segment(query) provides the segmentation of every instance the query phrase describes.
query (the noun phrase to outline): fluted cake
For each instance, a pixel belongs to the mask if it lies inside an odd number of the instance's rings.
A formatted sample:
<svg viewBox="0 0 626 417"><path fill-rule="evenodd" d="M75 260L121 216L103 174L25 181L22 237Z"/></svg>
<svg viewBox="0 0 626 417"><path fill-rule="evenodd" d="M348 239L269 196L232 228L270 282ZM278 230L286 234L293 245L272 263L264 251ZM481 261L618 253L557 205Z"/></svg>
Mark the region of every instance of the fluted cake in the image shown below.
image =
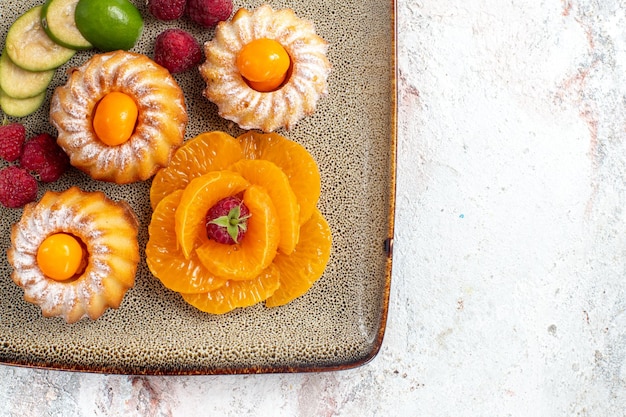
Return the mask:
<svg viewBox="0 0 626 417"><path fill-rule="evenodd" d="M230 21L220 22L216 29L214 38L204 44L206 60L200 67L200 72L206 83L204 94L209 100L217 105L220 116L236 123L243 129L258 129L266 132L270 132L282 127L289 129L306 116L312 114L315 110L318 100L328 92L327 79L331 66L326 54L329 44L316 33L313 23L296 16L292 9L274 10L270 5L263 5L253 11L239 9ZM250 43L260 39L268 39L276 41L283 47L290 59L290 65L284 81L276 88L269 91L257 91L241 73L237 63L240 52Z"/></svg>
<svg viewBox="0 0 626 417"><path fill-rule="evenodd" d="M70 324L86 317L97 319L109 308L118 308L127 290L134 285L139 253L137 238L138 222L134 213L128 204L111 200L101 192L87 192L74 187L62 192L47 191L40 201L28 204L24 209L21 219L11 227L11 245L8 251L8 260L13 269L11 277L16 284L23 288L25 300L39 306L44 317L61 317ZM47 260L55 265L43 265L41 249L49 237L60 235L68 236L79 244L79 266L66 277L51 276L63 261L63 255Z"/></svg>
<svg viewBox="0 0 626 417"><path fill-rule="evenodd" d="M71 164L97 180L119 183L130 183L148 179L159 169L167 165L173 152L183 142L188 117L182 90L168 71L144 55L125 51L116 51L96 55L79 67L70 70L67 83L55 89L50 106L50 120L58 132L58 143L70 157ZM101 140L94 129L94 115L100 102L106 95L113 92L122 92L135 102L137 110L136 123L130 137L123 143L113 146Z"/></svg>

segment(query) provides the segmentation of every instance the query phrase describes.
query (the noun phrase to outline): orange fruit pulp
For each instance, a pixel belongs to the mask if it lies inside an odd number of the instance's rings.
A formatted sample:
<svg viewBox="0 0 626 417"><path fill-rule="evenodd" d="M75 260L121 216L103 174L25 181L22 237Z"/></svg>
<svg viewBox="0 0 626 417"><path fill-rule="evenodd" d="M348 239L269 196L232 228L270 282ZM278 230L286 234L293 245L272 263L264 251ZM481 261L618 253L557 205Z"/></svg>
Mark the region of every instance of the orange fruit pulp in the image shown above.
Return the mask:
<svg viewBox="0 0 626 417"><path fill-rule="evenodd" d="M332 235L329 225L317 207L308 221L301 227L301 237L294 251L289 255L278 253L273 263L280 272L280 286L266 301L266 307L275 307L284 305L305 294L322 275L329 261L332 247Z"/></svg>
<svg viewBox="0 0 626 417"><path fill-rule="evenodd" d="M276 210L270 196L262 187L255 185L250 185L244 192L242 200L250 212L250 217L247 222L247 230L240 243L231 245L219 243L213 240L207 240L195 250L199 259L208 270L217 276L226 278L230 280L246 280L253 279L272 263L276 255L280 236L280 232Z"/></svg>
<svg viewBox="0 0 626 417"><path fill-rule="evenodd" d="M244 157L248 159L260 159L270 161L277 165L287 176L292 189L296 196L300 209L300 225L304 224L312 215L321 194L321 179L318 166L312 155L300 144L275 133L266 134L253 131L248 131L237 138L243 150Z"/></svg>
<svg viewBox="0 0 626 417"><path fill-rule="evenodd" d="M291 62L289 55L283 46L275 40L266 38L261 38L252 41L245 45L237 56L236 63L240 73L252 88L261 92L268 92L277 89L284 81L287 75Z"/></svg>
<svg viewBox="0 0 626 417"><path fill-rule="evenodd" d="M208 239L206 232L206 215L209 209L222 199L229 196L235 195L245 190L249 183L239 174L229 171L212 171L204 175L193 179L183 191L180 202L175 213L175 227L177 239L184 257L189 259L194 249Z"/></svg>
<svg viewBox="0 0 626 417"><path fill-rule="evenodd" d="M191 305L202 311L213 314L223 314L238 308L251 306L265 300L275 292L280 284L280 275L275 265L271 265L264 270L254 279L241 281L227 281L225 285L209 292L188 294L189 293L181 293L184 300Z"/></svg>
<svg viewBox="0 0 626 417"><path fill-rule="evenodd" d="M275 164L269 161L260 159L254 160L246 159L242 159L230 167L230 169L241 174L244 178L252 184L258 185L264 188L271 198L277 212L278 220L280 231L279 249L286 254L290 254L294 249L299 239L300 225L300 208L295 194L290 185L287 175Z"/></svg>
<svg viewBox="0 0 626 417"><path fill-rule="evenodd" d="M182 253L175 232L175 213L180 201L183 191L177 190L162 199L154 210L148 230L149 236L145 251L147 264L150 270L163 284L167 288L180 293L196 293L212 291L224 285L227 281L213 275L202 265L194 251L187 260Z"/></svg>
<svg viewBox="0 0 626 417"><path fill-rule="evenodd" d="M97 137L103 142L110 146L116 146L124 143L129 140L134 131L138 116L138 110L137 105L132 97L122 92L115 91L107 94L100 100L95 109L93 120L93 127Z"/></svg>
<svg viewBox="0 0 626 417"><path fill-rule="evenodd" d="M203 311L220 315L235 308L248 306L265 299L267 308L284 305L305 293L323 274L330 257L332 242L331 230L317 206L321 189L319 169L312 155L301 145L276 134L246 133L235 139L224 132L207 132L185 143L175 154L170 165L157 174L151 188L151 201L156 213L149 231L150 242L146 251L149 266L166 287L181 293L185 301ZM243 200L252 213L246 234L238 245L226 245L210 240L206 234L205 222L207 210L221 198L243 192Z"/></svg>
<svg viewBox="0 0 626 417"><path fill-rule="evenodd" d="M84 256L84 252L81 244L78 239L71 235L66 233L55 233L45 238L38 249L36 257L37 263L44 275L52 279L59 281L64 281L74 276L79 270L83 262Z"/></svg>
<svg viewBox="0 0 626 417"><path fill-rule="evenodd" d="M191 180L212 171L218 171L223 170L244 157L243 152L238 140L226 133L217 131L203 133L186 142L176 151L167 167L158 171L153 179L150 191L150 199L152 207L155 208L160 200L175 190L184 189Z"/></svg>

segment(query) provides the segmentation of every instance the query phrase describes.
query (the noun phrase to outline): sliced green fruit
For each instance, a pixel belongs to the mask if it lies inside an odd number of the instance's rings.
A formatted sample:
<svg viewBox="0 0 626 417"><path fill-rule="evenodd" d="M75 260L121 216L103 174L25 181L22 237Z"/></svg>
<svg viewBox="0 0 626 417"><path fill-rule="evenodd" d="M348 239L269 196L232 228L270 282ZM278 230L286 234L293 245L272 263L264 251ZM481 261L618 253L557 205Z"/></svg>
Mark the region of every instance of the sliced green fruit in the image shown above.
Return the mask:
<svg viewBox="0 0 626 417"><path fill-rule="evenodd" d="M19 99L12 98L2 91L0 89L0 107L7 115L15 117L24 117L33 113L39 109L44 102L46 97L46 91L37 96L31 98Z"/></svg>
<svg viewBox="0 0 626 417"><path fill-rule="evenodd" d="M4 50L0 56L0 89L7 95L13 98L18 99L32 98L39 95L46 90L53 78L55 71L53 70L34 72L25 70L19 67L12 62L7 53Z"/></svg>
<svg viewBox="0 0 626 417"><path fill-rule="evenodd" d="M78 29L83 36L97 48L104 51L123 50L129 50L136 44L143 30L143 19L139 11L134 4L127 0L79 0L75 12L75 22Z"/></svg>
<svg viewBox="0 0 626 417"><path fill-rule="evenodd" d="M67 48L79 50L83 50L92 48L92 44L82 36L75 23L75 12L76 6L79 0L46 0L41 11L41 24L49 37L56 43Z"/></svg>
<svg viewBox="0 0 626 417"><path fill-rule="evenodd" d="M11 26L8 31L6 39L6 50L10 58L14 64L28 71L45 71L57 68L69 60L75 54L75 50L63 47L50 39L41 25L41 14L42 6L37 6L32 8L19 17Z"/></svg>

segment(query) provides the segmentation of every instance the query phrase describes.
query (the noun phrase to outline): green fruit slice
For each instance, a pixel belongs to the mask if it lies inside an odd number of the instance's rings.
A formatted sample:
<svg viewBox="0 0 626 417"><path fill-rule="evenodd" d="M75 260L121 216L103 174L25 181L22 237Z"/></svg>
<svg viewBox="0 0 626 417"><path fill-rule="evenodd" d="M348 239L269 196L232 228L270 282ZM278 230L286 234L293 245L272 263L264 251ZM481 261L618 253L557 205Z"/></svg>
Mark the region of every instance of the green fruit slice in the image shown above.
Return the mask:
<svg viewBox="0 0 626 417"><path fill-rule="evenodd" d="M37 72L27 71L14 64L10 59L5 50L0 57L0 89L7 95L13 98L18 99L32 98L39 95L46 90L53 78L56 71L52 70Z"/></svg>
<svg viewBox="0 0 626 417"><path fill-rule="evenodd" d="M143 19L138 9L127 0L78 0L75 11L75 20L77 28L86 39L97 48L104 51L128 50L134 47L143 30Z"/></svg>
<svg viewBox="0 0 626 417"><path fill-rule="evenodd" d="M39 95L31 98L21 99L16 99L9 96L0 89L0 107L7 115L15 117L24 117L33 113L39 109L44 102L46 97L46 90Z"/></svg>
<svg viewBox="0 0 626 417"><path fill-rule="evenodd" d="M36 6L19 17L11 26L8 31L6 39L6 50L10 58L14 64L28 71L45 71L57 68L69 60L75 54L75 50L64 47L52 41L47 35L41 24L41 14L42 6Z"/></svg>
<svg viewBox="0 0 626 417"><path fill-rule="evenodd" d="M76 6L79 0L47 0L44 4L41 13L41 24L49 37L58 44L67 48L79 50L83 50L92 48L92 44L84 38L78 29L75 22L75 12Z"/></svg>

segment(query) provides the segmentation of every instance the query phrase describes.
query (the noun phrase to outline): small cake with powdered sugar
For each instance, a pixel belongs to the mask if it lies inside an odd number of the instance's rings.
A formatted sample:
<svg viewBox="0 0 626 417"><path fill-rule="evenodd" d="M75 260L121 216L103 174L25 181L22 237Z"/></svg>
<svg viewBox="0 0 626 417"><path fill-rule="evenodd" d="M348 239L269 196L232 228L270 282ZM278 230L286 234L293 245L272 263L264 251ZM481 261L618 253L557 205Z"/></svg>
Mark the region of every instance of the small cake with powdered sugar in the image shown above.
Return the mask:
<svg viewBox="0 0 626 417"><path fill-rule="evenodd" d="M292 9L275 10L266 4L251 12L245 9L239 9L231 20L218 23L213 39L204 44L206 60L200 67L200 72L207 84L203 94L218 107L219 115L238 124L243 129L257 129L270 132L283 127L289 129L304 117L313 113L320 98L328 93L327 80L331 67L326 55L329 43L316 34L313 23L297 17Z"/></svg>
<svg viewBox="0 0 626 417"><path fill-rule="evenodd" d="M7 253L9 262L14 270L11 276L14 282L24 289L24 299L40 307L44 317L61 317L70 324L86 317L96 320L109 308L118 308L127 290L134 285L137 266L139 261L138 232L138 222L134 213L128 204L111 200L101 192L85 192L75 186L63 192L46 192L39 202L28 203L25 207L21 219L11 227L11 245Z"/></svg>
<svg viewBox="0 0 626 417"><path fill-rule="evenodd" d="M183 93L176 81L167 70L144 55L125 51L115 51L96 55L79 67L71 69L66 84L55 89L50 106L50 121L58 132L58 142L70 158L70 163L95 179L122 184L146 180L162 167L167 166L173 153L183 141L188 117Z"/></svg>

